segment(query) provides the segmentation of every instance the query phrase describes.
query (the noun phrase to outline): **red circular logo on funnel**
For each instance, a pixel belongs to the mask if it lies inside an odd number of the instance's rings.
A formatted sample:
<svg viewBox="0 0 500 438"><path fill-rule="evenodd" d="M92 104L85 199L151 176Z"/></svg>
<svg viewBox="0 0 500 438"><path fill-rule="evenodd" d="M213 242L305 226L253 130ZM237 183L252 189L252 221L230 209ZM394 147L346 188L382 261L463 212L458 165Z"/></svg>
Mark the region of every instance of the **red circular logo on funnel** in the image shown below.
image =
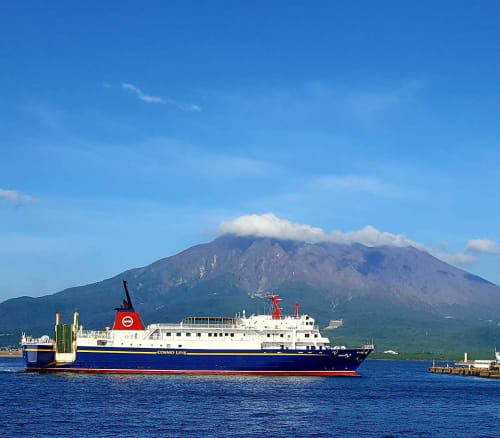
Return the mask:
<svg viewBox="0 0 500 438"><path fill-rule="evenodd" d="M130 316L126 316L122 318L122 325L127 328L131 327L133 325L134 321L132 317Z"/></svg>

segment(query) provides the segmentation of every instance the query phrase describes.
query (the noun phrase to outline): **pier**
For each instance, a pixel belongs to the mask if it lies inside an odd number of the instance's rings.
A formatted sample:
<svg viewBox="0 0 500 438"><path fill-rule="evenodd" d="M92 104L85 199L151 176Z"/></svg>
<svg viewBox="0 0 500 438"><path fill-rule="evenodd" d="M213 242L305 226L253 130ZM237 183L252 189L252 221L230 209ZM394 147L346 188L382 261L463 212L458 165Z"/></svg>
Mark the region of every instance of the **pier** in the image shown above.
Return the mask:
<svg viewBox="0 0 500 438"><path fill-rule="evenodd" d="M445 374L467 376L472 376L485 378L489 378L500 379L500 370L491 370L470 368L454 367L440 367L432 366L428 369L430 373Z"/></svg>
<svg viewBox="0 0 500 438"><path fill-rule="evenodd" d="M451 368L447 363L446 367L440 366L436 366L434 360L432 365L429 369L430 373L455 375L481 377L484 378L500 379L500 353L495 350L495 360L488 359L486 360L477 360L469 361L467 352L464 353L464 360L457 362Z"/></svg>

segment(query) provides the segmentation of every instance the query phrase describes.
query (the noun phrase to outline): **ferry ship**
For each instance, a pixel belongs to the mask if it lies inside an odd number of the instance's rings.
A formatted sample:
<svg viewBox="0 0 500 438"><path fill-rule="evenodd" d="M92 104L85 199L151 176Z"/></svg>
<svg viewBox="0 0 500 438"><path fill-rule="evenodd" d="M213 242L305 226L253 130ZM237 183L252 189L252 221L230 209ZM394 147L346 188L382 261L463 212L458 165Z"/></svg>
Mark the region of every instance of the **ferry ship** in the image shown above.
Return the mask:
<svg viewBox="0 0 500 438"><path fill-rule="evenodd" d="M289 375L332 376L358 376L356 370L373 350L373 344L357 348L347 348L343 346L330 346L329 339L322 336L314 319L308 315L299 315L296 303L294 315L282 315L279 304L282 300L277 295L269 295L273 310L271 314L246 316L245 311L232 317L189 317L177 324L150 324L145 329L138 314L134 309L125 280L124 283L126 298L117 310L113 327L100 331L84 330L78 321L78 312L74 313L72 324L61 324L61 313L56 313L55 337L46 336L35 338L23 334L21 342L27 372L131 373L172 374Z"/></svg>

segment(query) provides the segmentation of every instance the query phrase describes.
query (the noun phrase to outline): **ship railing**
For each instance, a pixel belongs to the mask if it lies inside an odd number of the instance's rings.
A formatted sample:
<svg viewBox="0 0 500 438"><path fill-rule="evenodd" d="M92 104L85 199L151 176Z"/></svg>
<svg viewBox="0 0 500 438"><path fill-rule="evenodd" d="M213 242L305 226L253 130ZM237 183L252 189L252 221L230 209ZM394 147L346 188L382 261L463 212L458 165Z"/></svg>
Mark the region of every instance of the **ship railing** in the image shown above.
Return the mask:
<svg viewBox="0 0 500 438"><path fill-rule="evenodd" d="M182 329L188 328L189 329L204 328L217 329L215 328L222 329L232 329L241 328L241 325L231 324L188 324L184 323L178 324L163 324L152 324L148 326L148 329L169 329L173 330Z"/></svg>
<svg viewBox="0 0 500 438"><path fill-rule="evenodd" d="M241 326L234 324L228 325L230 324L183 324L179 327L184 328L208 328L229 329L234 329Z"/></svg>
<svg viewBox="0 0 500 438"><path fill-rule="evenodd" d="M101 330L102 331L94 330L80 330L78 333L78 337L83 338L99 338L106 339L110 337L110 332Z"/></svg>
<svg viewBox="0 0 500 438"><path fill-rule="evenodd" d="M21 342L23 344L46 344L50 345L54 343L54 339L49 337L50 336L44 335L46 336L38 337L40 338L29 336L23 336Z"/></svg>
<svg viewBox="0 0 500 438"><path fill-rule="evenodd" d="M352 346L354 347L339 346L335 346L331 347L331 349L336 350L340 350L351 349L349 350L356 349L374 349L374 345L372 344L365 344L364 346L358 347Z"/></svg>
<svg viewBox="0 0 500 438"><path fill-rule="evenodd" d="M266 317L263 319L272 320L287 320L285 319L297 320L301 319L301 316L295 317L295 315L281 315L278 317L279 316L269 315L253 315L251 316Z"/></svg>

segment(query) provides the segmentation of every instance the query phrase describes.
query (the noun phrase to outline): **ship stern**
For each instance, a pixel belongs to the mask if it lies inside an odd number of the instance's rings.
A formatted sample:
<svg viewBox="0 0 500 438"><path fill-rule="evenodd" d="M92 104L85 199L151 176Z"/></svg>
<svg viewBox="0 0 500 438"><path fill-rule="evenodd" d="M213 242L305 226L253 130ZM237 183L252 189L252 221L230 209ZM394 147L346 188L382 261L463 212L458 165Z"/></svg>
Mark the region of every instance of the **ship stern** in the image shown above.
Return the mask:
<svg viewBox="0 0 500 438"><path fill-rule="evenodd" d="M55 357L55 353L54 349L52 345L32 343L27 343L22 345L23 357L25 361L25 371L37 371L47 367L54 363Z"/></svg>

